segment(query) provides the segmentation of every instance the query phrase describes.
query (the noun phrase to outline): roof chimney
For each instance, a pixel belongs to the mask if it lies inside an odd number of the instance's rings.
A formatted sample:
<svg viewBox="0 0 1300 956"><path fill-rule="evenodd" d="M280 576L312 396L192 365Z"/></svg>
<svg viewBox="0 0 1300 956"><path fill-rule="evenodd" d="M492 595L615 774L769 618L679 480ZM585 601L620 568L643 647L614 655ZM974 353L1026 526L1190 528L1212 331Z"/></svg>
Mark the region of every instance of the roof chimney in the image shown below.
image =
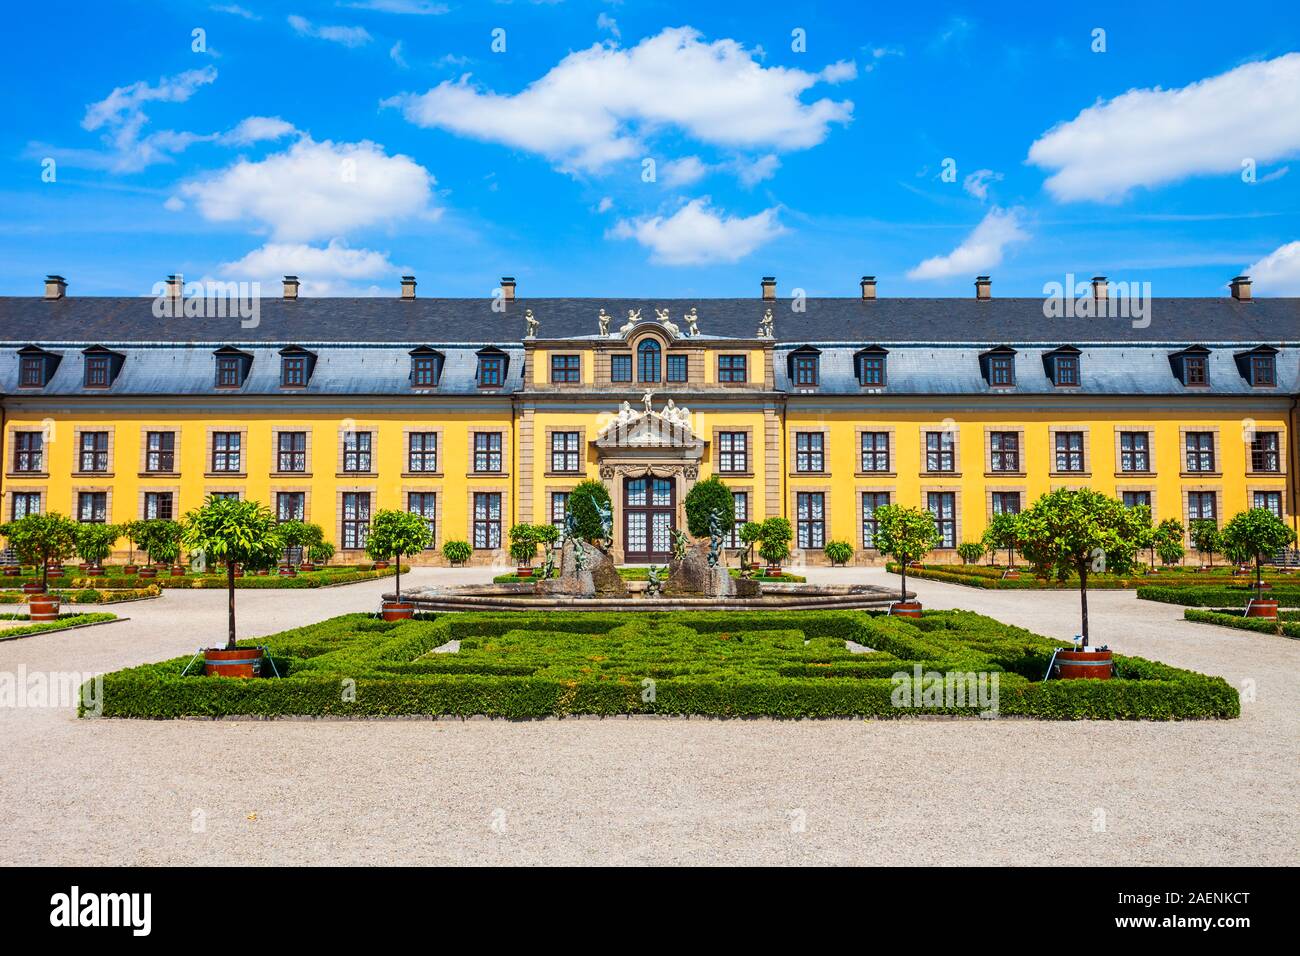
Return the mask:
<svg viewBox="0 0 1300 956"><path fill-rule="evenodd" d="M500 285L503 297L505 301L512 301L515 299L516 285L516 281L514 277L505 276L501 278Z"/></svg>
<svg viewBox="0 0 1300 956"><path fill-rule="evenodd" d="M50 274L46 276L44 298L48 300L55 300L64 298L66 294L66 281L62 276Z"/></svg>
<svg viewBox="0 0 1300 956"><path fill-rule="evenodd" d="M183 274L172 274L167 277L166 284L166 294L168 298L179 301L183 298L184 282Z"/></svg>
<svg viewBox="0 0 1300 956"><path fill-rule="evenodd" d="M283 277L283 298L286 300L297 300L299 291L299 281L297 276L291 275L287 275Z"/></svg>
<svg viewBox="0 0 1300 956"><path fill-rule="evenodd" d="M413 276L401 276L401 298L405 300L408 299L415 299L416 295L416 278Z"/></svg>
<svg viewBox="0 0 1300 956"><path fill-rule="evenodd" d="M1108 298L1108 284L1106 276L1095 276L1091 279L1093 295L1094 299L1099 300Z"/></svg>
<svg viewBox="0 0 1300 956"><path fill-rule="evenodd" d="M1251 280L1250 276L1237 276L1230 281L1231 296L1238 301L1252 301Z"/></svg>
<svg viewBox="0 0 1300 956"><path fill-rule="evenodd" d="M776 300L776 281L775 277L766 276L762 278L761 282L762 294L762 299L767 300Z"/></svg>
<svg viewBox="0 0 1300 956"><path fill-rule="evenodd" d="M976 295L977 300L987 300L991 299L991 278L986 275L977 277L975 281Z"/></svg>
<svg viewBox="0 0 1300 956"><path fill-rule="evenodd" d="M861 289L861 299L867 300L876 298L876 277L872 276L863 276L860 283Z"/></svg>

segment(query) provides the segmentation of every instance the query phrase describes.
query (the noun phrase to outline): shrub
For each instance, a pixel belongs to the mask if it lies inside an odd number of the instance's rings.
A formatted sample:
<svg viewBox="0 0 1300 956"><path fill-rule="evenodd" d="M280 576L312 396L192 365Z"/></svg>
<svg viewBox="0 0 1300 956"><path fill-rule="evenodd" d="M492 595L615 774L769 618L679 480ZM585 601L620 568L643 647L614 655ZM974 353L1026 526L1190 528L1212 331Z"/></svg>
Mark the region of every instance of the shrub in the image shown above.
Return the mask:
<svg viewBox="0 0 1300 956"><path fill-rule="evenodd" d="M850 543L843 541L829 541L824 548L824 553L829 560L834 564L845 564L853 558L854 554L854 548Z"/></svg>
<svg viewBox="0 0 1300 956"><path fill-rule="evenodd" d="M1184 617L1187 621L1212 624L1272 635L1279 635L1294 638L1300 638L1300 621L1292 620L1276 620L1246 617L1240 614L1217 611L1206 611L1189 608L1184 611Z"/></svg>
<svg viewBox="0 0 1300 956"><path fill-rule="evenodd" d="M875 510L877 529L874 539L875 546L881 553L894 558L900 566L901 580L900 600L907 601L906 583L907 565L912 561L918 561L936 547L942 541L933 516L927 511L895 505L884 505Z"/></svg>
<svg viewBox="0 0 1300 956"><path fill-rule="evenodd" d="M1155 530L1153 537L1154 550L1165 566L1175 565L1181 562L1185 556L1186 551L1183 541L1184 529L1182 523L1177 519L1165 519Z"/></svg>
<svg viewBox="0 0 1300 956"><path fill-rule="evenodd" d="M48 589L48 566L50 562L61 562L76 552L78 523L56 512L49 512L44 514L30 514L5 526L10 545L19 555L22 562L40 567L42 590Z"/></svg>
<svg viewBox="0 0 1300 956"><path fill-rule="evenodd" d="M612 506L608 491L602 482L594 480L583 480L570 492L566 506L566 521L571 521L574 532L581 540L594 543L605 539L607 531L604 515L612 513Z"/></svg>
<svg viewBox="0 0 1300 956"><path fill-rule="evenodd" d="M1020 544L1020 530L1018 514L1003 512L993 516L990 520L982 539L981 546L990 553L1003 548L1007 551L1008 568L1014 567L1013 552Z"/></svg>
<svg viewBox="0 0 1300 956"><path fill-rule="evenodd" d="M327 565L334 556L336 552L334 545L328 541L320 540L309 545L308 550L308 558L314 564Z"/></svg>
<svg viewBox="0 0 1300 956"><path fill-rule="evenodd" d="M1162 584L1149 586L1145 585L1137 587L1136 595L1140 599L1194 607L1245 607L1249 601L1256 597L1256 589L1248 587L1208 586L1204 587L1190 586L1174 586ZM1282 606L1300 607L1300 586L1280 586L1267 593Z"/></svg>
<svg viewBox="0 0 1300 956"><path fill-rule="evenodd" d="M1213 568L1213 555L1222 549L1222 538L1216 521L1212 519L1199 519L1190 522L1190 537L1199 554L1208 559L1209 566Z"/></svg>
<svg viewBox="0 0 1300 956"><path fill-rule="evenodd" d="M90 565L98 566L111 555L113 546L121 535L121 529L115 525L87 522L78 525L76 531L77 554Z"/></svg>
<svg viewBox="0 0 1300 956"><path fill-rule="evenodd" d="M986 550L985 545L981 542L966 541L959 544L956 550L958 555L962 560L964 564L972 564L977 562L984 554Z"/></svg>
<svg viewBox="0 0 1300 956"><path fill-rule="evenodd" d="M536 554L538 540L535 526L531 524L521 523L511 527L508 532L510 543L509 552L512 558L521 566L530 566L532 561Z"/></svg>
<svg viewBox="0 0 1300 956"><path fill-rule="evenodd" d="M432 534L427 519L421 515L393 509L382 509L375 514L367 537L367 553L377 561L394 556L396 565L395 596L397 602L402 601L400 579L402 558L423 551L432 542Z"/></svg>
<svg viewBox="0 0 1300 956"><path fill-rule="evenodd" d="M1254 561L1257 592L1262 599L1262 561L1288 546L1296 538L1295 533L1267 508L1252 508L1233 517L1223 531L1222 540L1224 547L1240 558Z"/></svg>
<svg viewBox="0 0 1300 956"><path fill-rule="evenodd" d="M777 516L766 519L761 525L759 553L771 566L778 566L790 556L790 544L793 539L793 529L788 519Z"/></svg>
<svg viewBox="0 0 1300 956"><path fill-rule="evenodd" d="M444 543L442 550L443 556L452 564L462 564L468 561L473 551L467 541L459 540L451 540Z"/></svg>
<svg viewBox="0 0 1300 956"><path fill-rule="evenodd" d="M712 516L716 511L720 532L724 535L729 534L735 526L734 500L731 490L715 475L696 483L687 494L684 500L684 506L689 534L697 538L710 537L712 532L711 524Z"/></svg>

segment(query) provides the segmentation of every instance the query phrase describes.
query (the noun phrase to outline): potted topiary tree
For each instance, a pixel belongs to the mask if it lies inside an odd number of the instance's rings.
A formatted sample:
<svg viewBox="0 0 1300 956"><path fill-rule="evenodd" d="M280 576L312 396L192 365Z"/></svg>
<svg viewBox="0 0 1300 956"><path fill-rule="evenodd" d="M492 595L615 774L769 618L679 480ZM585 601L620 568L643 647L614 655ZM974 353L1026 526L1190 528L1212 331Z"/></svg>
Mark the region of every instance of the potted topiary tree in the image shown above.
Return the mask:
<svg viewBox="0 0 1300 956"><path fill-rule="evenodd" d="M411 618L414 613L414 604L402 601L401 588L401 564L403 557L419 553L428 547L433 538L427 520L422 515L391 509L377 511L374 517L367 542L367 552L376 559L393 557L396 569L395 600L383 602L381 613L384 620L391 621Z"/></svg>
<svg viewBox="0 0 1300 956"><path fill-rule="evenodd" d="M991 552L1004 548L1007 552L1008 566L1002 577L1009 579L1019 578L1019 573L1014 564L1014 551L1019 545L1019 533L1018 514L1002 511L991 518L982 539L984 546Z"/></svg>
<svg viewBox="0 0 1300 956"><path fill-rule="evenodd" d="M294 550L301 550L306 547L312 536L310 528L305 522L295 519L290 519L279 522L280 534L284 547L283 559L278 567L278 574L283 577L296 576L297 572L294 567L292 559Z"/></svg>
<svg viewBox="0 0 1300 956"><path fill-rule="evenodd" d="M978 562L985 552L985 545L981 542L971 541L967 541L959 544L956 550L958 555L964 564L973 564Z"/></svg>
<svg viewBox="0 0 1300 956"><path fill-rule="evenodd" d="M156 542L160 541L162 536L159 519L140 520L137 524L135 543L145 552L145 564L138 569L138 577L147 579L156 577L157 569L155 565L156 559L153 555L153 550Z"/></svg>
<svg viewBox="0 0 1300 956"><path fill-rule="evenodd" d="M1078 578L1081 605L1081 648L1077 651L1058 653L1059 676L1109 679L1111 673L1110 650L1088 651L1090 640L1087 593L1089 574L1107 571L1122 575L1131 570L1141 535L1141 519L1115 499L1089 489L1059 489L1043 496L1021 516L1022 552L1040 574L1063 581L1073 574Z"/></svg>
<svg viewBox="0 0 1300 956"><path fill-rule="evenodd" d="M316 560L314 552L325 543L324 531L319 524L303 522L299 545L300 551L299 570L306 572L313 571ZM326 562L334 553L331 547L331 554L325 557Z"/></svg>
<svg viewBox="0 0 1300 956"><path fill-rule="evenodd" d="M909 600L907 595L906 572L911 562L918 561L941 543L941 537L933 516L929 511L892 504L879 507L874 512L877 527L874 539L875 547L883 554L894 559L899 565L901 577L900 598L890 606L889 613L896 616L921 617L922 606L919 601Z"/></svg>
<svg viewBox="0 0 1300 956"><path fill-rule="evenodd" d="M202 507L186 514L182 540L190 552L202 551L215 563L225 562L228 594L228 636L225 648L204 648L205 672L210 676L247 677L258 676L263 648L238 648L236 641L235 568L240 561L252 564L277 561L282 549L275 517L269 508L256 501L209 496Z"/></svg>
<svg viewBox="0 0 1300 956"><path fill-rule="evenodd" d="M739 539L745 547L742 556L742 568L750 570L757 570L759 566L757 562L753 560L755 547L762 539L762 523L749 521L743 524L738 534Z"/></svg>
<svg viewBox="0 0 1300 956"><path fill-rule="evenodd" d="M1208 559L1208 569L1213 569L1213 557L1215 553L1221 550L1222 540L1217 522L1213 519L1199 519L1191 522L1189 530L1191 540L1202 562ZM1197 570L1207 570L1207 566L1203 564Z"/></svg>
<svg viewBox="0 0 1300 956"><path fill-rule="evenodd" d="M759 554L768 563L764 574L769 577L781 576L782 572L782 563L790 556L790 544L793 539L793 529L788 519L778 516L766 519L761 526Z"/></svg>
<svg viewBox="0 0 1300 956"><path fill-rule="evenodd" d="M1158 555L1163 566L1170 566L1181 562L1185 556L1184 537L1184 527L1178 519L1170 518L1162 521L1155 527L1149 539L1149 546L1151 553L1151 569L1153 573L1158 571L1155 565L1155 559Z"/></svg>
<svg viewBox="0 0 1300 956"><path fill-rule="evenodd" d="M556 525L547 523L543 524L533 525L534 533L537 542L543 545L546 556L550 556L560 536L560 529Z"/></svg>
<svg viewBox="0 0 1300 956"><path fill-rule="evenodd" d="M29 613L34 621L56 619L59 612L59 600L48 593L49 580L48 575L51 562L61 562L76 552L77 523L55 511L44 514L31 514L9 524L10 544L18 554L22 562L40 568L40 582L31 581L32 587L24 586L24 591L29 592Z"/></svg>
<svg viewBox="0 0 1300 956"><path fill-rule="evenodd" d="M464 565L470 558L472 554L472 547L465 540L451 540L444 543L442 550L443 557L454 567Z"/></svg>
<svg viewBox="0 0 1300 956"><path fill-rule="evenodd" d="M99 523L80 523L76 529L76 545L77 553L85 563L85 572L93 578L104 574L103 562L111 555L113 547L120 536L120 528L115 525Z"/></svg>
<svg viewBox="0 0 1300 956"><path fill-rule="evenodd" d="M150 544L149 558L157 565L168 569L171 577L185 576L186 568L178 562L183 548L181 544L184 529L179 522L168 519L156 519L151 524L148 536Z"/></svg>
<svg viewBox="0 0 1300 956"><path fill-rule="evenodd" d="M520 522L512 526L508 532L510 543L509 551L511 556L517 563L516 576L522 578L531 577L533 573L532 561L536 556L538 541L535 525Z"/></svg>
<svg viewBox="0 0 1300 956"><path fill-rule="evenodd" d="M125 523L119 526L121 531L121 536L128 541L128 562L122 569L123 575L134 575L138 573L139 569L135 562L135 550L145 530L145 522L137 519Z"/></svg>
<svg viewBox="0 0 1300 956"><path fill-rule="evenodd" d="M1254 562L1256 595L1247 605L1246 616L1276 619L1278 603L1275 598L1265 598L1262 571L1263 560L1288 547L1297 538L1294 532L1269 510L1264 508L1252 508L1233 517L1223 529L1222 542L1225 549Z"/></svg>
<svg viewBox="0 0 1300 956"><path fill-rule="evenodd" d="M854 557L854 549L851 543L843 541L829 541L824 548L824 553L833 566L844 566Z"/></svg>
<svg viewBox="0 0 1300 956"><path fill-rule="evenodd" d="M313 570L318 566L325 567L335 555L335 547L329 542L324 540L322 535L321 540L315 541L308 546L308 555L310 562L309 569Z"/></svg>

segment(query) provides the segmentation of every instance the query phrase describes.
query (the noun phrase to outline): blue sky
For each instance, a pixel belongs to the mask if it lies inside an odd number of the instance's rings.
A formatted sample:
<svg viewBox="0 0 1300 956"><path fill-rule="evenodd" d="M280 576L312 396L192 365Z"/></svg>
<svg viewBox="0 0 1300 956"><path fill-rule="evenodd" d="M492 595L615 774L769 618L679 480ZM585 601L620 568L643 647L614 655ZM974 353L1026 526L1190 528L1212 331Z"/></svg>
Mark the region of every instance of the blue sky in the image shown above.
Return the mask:
<svg viewBox="0 0 1300 956"><path fill-rule="evenodd" d="M47 271L68 276L71 295L146 294L162 276L273 281L287 271L301 275L307 294L396 294L398 275L414 272L422 295L488 296L502 274L517 276L520 295L756 296L760 275L777 275L782 294L855 295L861 274L876 274L881 295L970 295L974 274L992 273L995 295L1037 295L1068 272L1151 283L1154 295L1220 295L1231 276L1252 269L1258 294L1300 295L1300 19L1292 4L1252 3L1249 16L1226 16L1222 4L1089 4L1072 12L1048 12L1044 5L721 4L419 0L178 3L26 4L10 9L0 68L6 116L0 147L0 294L37 294Z"/></svg>

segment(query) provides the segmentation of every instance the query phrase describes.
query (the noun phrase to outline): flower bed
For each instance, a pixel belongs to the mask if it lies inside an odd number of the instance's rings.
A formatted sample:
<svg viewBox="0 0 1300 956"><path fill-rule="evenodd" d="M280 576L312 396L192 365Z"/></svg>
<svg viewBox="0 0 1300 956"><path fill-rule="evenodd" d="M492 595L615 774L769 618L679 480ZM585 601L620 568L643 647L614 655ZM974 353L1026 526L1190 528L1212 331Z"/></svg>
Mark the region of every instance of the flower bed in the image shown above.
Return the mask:
<svg viewBox="0 0 1300 956"><path fill-rule="evenodd" d="M1277 620L1257 618L1248 618L1229 609L1204 610L1188 607L1184 612L1184 618L1188 621L1211 624L1256 632L1293 638L1300 638L1300 612L1280 612Z"/></svg>
<svg viewBox="0 0 1300 956"><path fill-rule="evenodd" d="M110 673L104 677L104 716L136 718L313 715L317 716L472 715L518 718L577 715L654 714L799 718L846 716L892 718L921 714L975 715L983 706L970 700L897 705L895 676L917 672L998 677L998 713L1044 719L1176 719L1237 717L1238 694L1225 680L1116 654L1117 678L1109 681L1042 681L1054 648L1068 646L983 616L961 611L936 612L908 621L857 611L806 612L649 613L632 616L594 613L463 613L388 623L369 615L349 615L243 644L266 644L283 678L243 680L180 675L190 656ZM875 653L851 654L845 647L846 639L874 648ZM452 639L460 641L458 653L429 653ZM339 693L344 681L355 681L355 695Z"/></svg>
<svg viewBox="0 0 1300 956"><path fill-rule="evenodd" d="M116 615L105 612L88 612L62 615L56 620L33 623L0 629L0 641L30 636L36 634L63 630L117 620ZM0 621L15 621L30 620L26 615L10 614L0 614Z"/></svg>

